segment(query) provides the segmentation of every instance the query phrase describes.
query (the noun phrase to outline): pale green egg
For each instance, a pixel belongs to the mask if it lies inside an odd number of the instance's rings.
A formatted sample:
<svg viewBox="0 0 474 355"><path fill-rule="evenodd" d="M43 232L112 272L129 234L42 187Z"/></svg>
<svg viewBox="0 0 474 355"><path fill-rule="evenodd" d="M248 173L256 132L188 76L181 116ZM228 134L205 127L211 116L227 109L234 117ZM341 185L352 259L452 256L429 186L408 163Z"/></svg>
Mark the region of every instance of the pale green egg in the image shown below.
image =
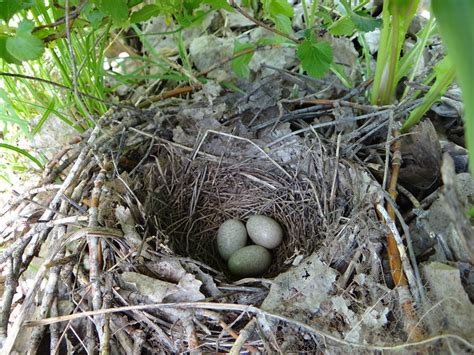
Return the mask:
<svg viewBox="0 0 474 355"><path fill-rule="evenodd" d="M261 276L263 274L267 271L271 264L271 253L265 248L258 245L251 245L242 248L233 253L228 262L228 267L232 274L241 277Z"/></svg>
<svg viewBox="0 0 474 355"><path fill-rule="evenodd" d="M218 230L217 235L217 245L218 251L221 256L224 260L228 260L234 252L242 248L246 245L247 241L247 232L245 226L241 221L235 219L231 219L226 221L222 224Z"/></svg>
<svg viewBox="0 0 474 355"><path fill-rule="evenodd" d="M260 245L268 249L272 249L276 247L281 244L283 237L283 230L279 224L273 219L269 217L261 215L254 215L249 218L246 225L247 231L249 236L255 244Z"/></svg>

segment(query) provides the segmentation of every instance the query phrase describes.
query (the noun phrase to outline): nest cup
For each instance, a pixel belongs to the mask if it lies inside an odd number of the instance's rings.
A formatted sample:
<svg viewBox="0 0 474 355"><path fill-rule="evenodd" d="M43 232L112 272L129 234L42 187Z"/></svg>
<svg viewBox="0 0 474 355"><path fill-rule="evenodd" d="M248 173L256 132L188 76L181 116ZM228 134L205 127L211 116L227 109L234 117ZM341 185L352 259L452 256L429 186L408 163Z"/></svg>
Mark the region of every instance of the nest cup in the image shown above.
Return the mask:
<svg viewBox="0 0 474 355"><path fill-rule="evenodd" d="M231 279L226 263L219 255L216 244L217 230L226 219L235 218L245 222L252 214L262 214L273 218L282 226L284 233L282 244L272 251L272 265L264 276L271 277L290 267L293 259L299 255L308 256L320 246L328 233L332 235L341 228L340 220L351 211L352 191L339 183L334 184L334 174L339 174L338 181L348 171L342 166L335 170L337 162L322 156L322 152L307 149L303 158L299 158L300 171L280 164L267 156L259 157L254 154L250 157L214 156L210 154L192 155L163 144L156 163L144 165L141 173L148 191L136 191L138 196L146 195L144 207L150 218L147 227L177 254L200 261L223 273Z"/></svg>

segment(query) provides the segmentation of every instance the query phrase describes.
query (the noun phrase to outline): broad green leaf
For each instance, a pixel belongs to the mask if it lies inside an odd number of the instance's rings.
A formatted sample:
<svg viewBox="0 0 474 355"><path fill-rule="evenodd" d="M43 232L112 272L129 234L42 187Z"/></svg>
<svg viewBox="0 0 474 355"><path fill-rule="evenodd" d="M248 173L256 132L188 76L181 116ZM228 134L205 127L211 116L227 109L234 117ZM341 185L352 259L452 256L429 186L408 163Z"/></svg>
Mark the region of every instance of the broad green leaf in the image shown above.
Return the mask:
<svg viewBox="0 0 474 355"><path fill-rule="evenodd" d="M232 62L232 67L237 76L243 78L248 78L250 74L249 64L253 56L254 52L242 55L236 58ZM242 43L237 40L234 43L234 55L236 55L243 51L254 47L254 45L250 43Z"/></svg>
<svg viewBox="0 0 474 355"><path fill-rule="evenodd" d="M351 36L355 29L355 26L352 20L348 17L342 17L332 24L329 28L329 30L332 35L339 36Z"/></svg>
<svg viewBox="0 0 474 355"><path fill-rule="evenodd" d="M291 21L288 17L282 14L279 14L273 17L273 18L276 28L281 31L287 34L293 34L293 31Z"/></svg>
<svg viewBox="0 0 474 355"><path fill-rule="evenodd" d="M128 0L128 7L131 8L135 6L144 2L144 0Z"/></svg>
<svg viewBox="0 0 474 355"><path fill-rule="evenodd" d="M474 174L474 80L474 69L473 65L474 61L474 51L473 47L474 39L474 21L471 19L474 12L474 1L470 0L458 0L454 1L442 0L432 0L432 8L437 20L442 39L447 48L448 54L453 62L459 84L463 94L465 112L464 116L465 128L465 137L468 148L471 174Z"/></svg>
<svg viewBox="0 0 474 355"><path fill-rule="evenodd" d="M9 53L6 47L6 45L8 37L6 36L0 35L0 58L6 62L6 63L13 64L20 64L21 62L19 61Z"/></svg>
<svg viewBox="0 0 474 355"><path fill-rule="evenodd" d="M68 2L68 6L70 7L74 6L78 6L79 4L79 0L69 0ZM66 5L66 0L59 0L58 3L61 7L65 7Z"/></svg>
<svg viewBox="0 0 474 355"><path fill-rule="evenodd" d="M223 9L230 12L234 12L235 10L230 6L226 0L204 0L203 3L206 4L210 5L212 8L217 10L219 9Z"/></svg>
<svg viewBox="0 0 474 355"><path fill-rule="evenodd" d="M141 9L137 11L132 13L130 21L132 23L137 23L146 21L153 17L158 16L161 12L160 8L158 6L154 5L146 5Z"/></svg>
<svg viewBox="0 0 474 355"><path fill-rule="evenodd" d="M20 61L25 61L32 60L40 58L44 50L44 45L42 41L38 38L31 34L33 27L33 23L27 20L23 20L19 25L16 31L15 36L8 38L6 42L6 48L11 55Z"/></svg>
<svg viewBox="0 0 474 355"><path fill-rule="evenodd" d="M373 31L381 26L382 22L380 19L376 19L368 15L361 13L359 14L352 12L350 16L350 18L354 25L359 31L364 32L369 32Z"/></svg>
<svg viewBox="0 0 474 355"><path fill-rule="evenodd" d="M128 6L126 0L96 0L97 7L104 13L110 16L113 22L118 25L124 24L128 18Z"/></svg>
<svg viewBox="0 0 474 355"><path fill-rule="evenodd" d="M323 9L322 11L318 11L315 13L316 17L321 18L323 21L323 25L326 26L331 25L333 21L331 16L328 12Z"/></svg>
<svg viewBox="0 0 474 355"><path fill-rule="evenodd" d="M8 22L14 14L23 9L25 9L30 7L35 4L34 3L33 1L17 0L2 0L4 1L0 1L0 19L2 19L6 22L9 23Z"/></svg>
<svg viewBox="0 0 474 355"><path fill-rule="evenodd" d="M275 17L275 16L280 14L289 17L293 17L294 13L293 7L289 4L287 0L264 0L263 4L264 6L264 11L271 17Z"/></svg>
<svg viewBox="0 0 474 355"><path fill-rule="evenodd" d="M332 54L332 49L328 42L322 42L316 43L311 37L310 39L306 39L301 43L297 46L297 55L301 62L301 65L304 71L315 78L319 78L325 75L328 70L333 59Z"/></svg>
<svg viewBox="0 0 474 355"><path fill-rule="evenodd" d="M98 10L94 10L92 11L86 15L87 18L91 23L93 27L93 28L97 28L101 25L103 18L104 20L105 15L104 13Z"/></svg>
<svg viewBox="0 0 474 355"><path fill-rule="evenodd" d="M183 4L184 9L189 13L187 14L192 14L193 11L197 9L198 9L202 2L202 0L183 0L182 4ZM178 4L176 4L172 5L175 12ZM173 2L172 0L171 5Z"/></svg>

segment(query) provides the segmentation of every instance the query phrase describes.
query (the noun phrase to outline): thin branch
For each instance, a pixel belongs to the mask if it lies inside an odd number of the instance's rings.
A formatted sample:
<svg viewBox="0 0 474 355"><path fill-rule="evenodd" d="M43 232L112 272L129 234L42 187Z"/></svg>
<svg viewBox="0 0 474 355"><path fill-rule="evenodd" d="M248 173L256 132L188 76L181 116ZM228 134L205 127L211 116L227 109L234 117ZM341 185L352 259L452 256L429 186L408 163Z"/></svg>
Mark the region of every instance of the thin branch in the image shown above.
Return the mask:
<svg viewBox="0 0 474 355"><path fill-rule="evenodd" d="M474 344L463 338L454 334L442 334L427 338L423 340L414 342L407 342L402 344L390 346L380 345L374 345L345 341L335 336L298 321L276 314L265 311L253 306L224 303L190 302L184 302L182 303L166 303L130 306L121 307L91 311L33 321L25 321L23 326L30 326L45 325L74 320L95 315L140 310L184 308L193 309L208 309L235 312L235 311L251 313L261 317L266 317L285 322L304 331L326 338L335 342L349 346L371 350L400 350L412 347L424 345L444 339L455 339L462 343L470 349L474 349Z"/></svg>
<svg viewBox="0 0 474 355"><path fill-rule="evenodd" d="M239 6L236 4L234 0L230 0L230 5L237 11L245 17L256 24L257 25L269 31L286 38L292 41L293 42L297 43L299 42L298 38L294 37L283 32L278 30L278 29L271 27L253 17L246 12Z"/></svg>

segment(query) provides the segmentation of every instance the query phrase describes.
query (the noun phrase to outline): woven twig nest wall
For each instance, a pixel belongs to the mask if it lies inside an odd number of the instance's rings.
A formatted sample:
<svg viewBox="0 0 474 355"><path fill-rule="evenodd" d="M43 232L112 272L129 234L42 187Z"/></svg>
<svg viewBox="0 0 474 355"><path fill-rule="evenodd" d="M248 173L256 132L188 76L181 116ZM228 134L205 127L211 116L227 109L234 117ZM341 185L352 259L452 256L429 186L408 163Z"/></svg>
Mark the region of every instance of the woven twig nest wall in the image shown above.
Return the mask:
<svg viewBox="0 0 474 355"><path fill-rule="evenodd" d="M143 207L149 216L149 226L154 233L164 236L175 253L201 261L227 274L225 263L216 252L216 237L219 226L227 219L234 218L245 221L252 214L260 214L272 217L281 224L285 232L283 243L273 253L273 264L267 276L274 276L291 265L292 260L298 255L308 256L326 240L327 236L340 231L353 221L354 206L361 202L353 191L360 186L354 180L347 165L336 158L331 158L320 149L301 144L299 153L294 153L295 160L290 164L284 164L274 159L250 142L237 136L212 132L204 137L214 139L215 148L210 151L222 150L220 155L215 155L196 149L190 152L165 144L158 149L160 157L139 169L141 176L138 180L147 182L134 190L139 199L146 202Z"/></svg>

